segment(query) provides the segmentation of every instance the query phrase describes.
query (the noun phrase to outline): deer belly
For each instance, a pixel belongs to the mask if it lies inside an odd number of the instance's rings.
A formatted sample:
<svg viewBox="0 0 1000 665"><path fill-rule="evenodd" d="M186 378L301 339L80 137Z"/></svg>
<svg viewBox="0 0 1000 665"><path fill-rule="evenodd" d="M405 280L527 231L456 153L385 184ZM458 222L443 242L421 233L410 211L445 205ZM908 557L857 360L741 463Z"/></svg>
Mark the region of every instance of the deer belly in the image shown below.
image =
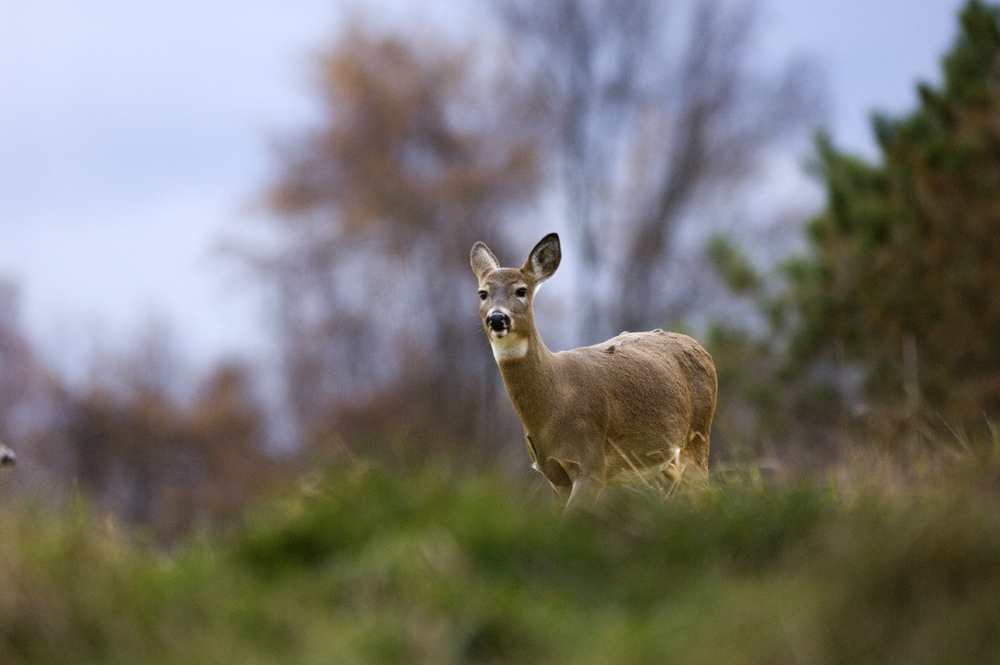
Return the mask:
<svg viewBox="0 0 1000 665"><path fill-rule="evenodd" d="M664 475L671 477L676 476L682 466L680 446L671 449L635 450L608 439L609 448L606 452L606 481L608 485L650 484L660 480Z"/></svg>

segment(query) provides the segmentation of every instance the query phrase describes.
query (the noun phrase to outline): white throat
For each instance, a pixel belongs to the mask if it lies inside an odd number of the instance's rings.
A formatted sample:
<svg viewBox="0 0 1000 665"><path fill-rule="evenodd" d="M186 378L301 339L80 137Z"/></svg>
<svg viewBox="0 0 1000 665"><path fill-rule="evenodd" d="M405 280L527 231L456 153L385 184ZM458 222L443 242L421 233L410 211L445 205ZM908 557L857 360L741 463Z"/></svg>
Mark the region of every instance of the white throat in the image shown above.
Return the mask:
<svg viewBox="0 0 1000 665"><path fill-rule="evenodd" d="M490 341L495 358L498 363L502 361L520 359L526 355L528 348L528 339L524 337L508 335L501 337L491 334Z"/></svg>

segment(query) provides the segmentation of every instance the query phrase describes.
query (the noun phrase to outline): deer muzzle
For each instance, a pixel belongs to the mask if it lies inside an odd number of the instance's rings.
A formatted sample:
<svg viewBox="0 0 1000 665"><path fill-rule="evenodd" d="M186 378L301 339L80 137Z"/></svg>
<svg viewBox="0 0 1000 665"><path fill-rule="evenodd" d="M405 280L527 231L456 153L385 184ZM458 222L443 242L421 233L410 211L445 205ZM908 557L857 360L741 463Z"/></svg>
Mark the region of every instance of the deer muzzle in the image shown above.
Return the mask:
<svg viewBox="0 0 1000 665"><path fill-rule="evenodd" d="M494 312L487 317L486 320L487 325L495 332L499 332L507 330L510 326L511 321L509 316L500 312Z"/></svg>

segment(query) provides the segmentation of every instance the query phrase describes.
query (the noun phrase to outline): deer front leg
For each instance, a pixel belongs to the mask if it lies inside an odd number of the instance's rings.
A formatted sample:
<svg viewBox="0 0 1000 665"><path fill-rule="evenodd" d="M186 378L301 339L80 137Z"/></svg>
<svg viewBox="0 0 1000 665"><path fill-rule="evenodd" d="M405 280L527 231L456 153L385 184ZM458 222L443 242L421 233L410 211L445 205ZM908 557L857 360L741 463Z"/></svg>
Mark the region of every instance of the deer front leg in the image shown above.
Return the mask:
<svg viewBox="0 0 1000 665"><path fill-rule="evenodd" d="M563 513L569 510L586 509L591 507L605 486L603 479L587 472L580 463L565 460L555 459L571 482L570 486L560 486L557 491L557 504L562 502L561 509Z"/></svg>
<svg viewBox="0 0 1000 665"><path fill-rule="evenodd" d="M562 486L552 485L554 499L559 513L564 514L569 510L586 509L593 505L599 493L603 490L604 484L591 478L580 479L571 486Z"/></svg>
<svg viewBox="0 0 1000 665"><path fill-rule="evenodd" d="M572 486L560 486L552 484L553 494L557 509L559 514L564 514L572 491Z"/></svg>
<svg viewBox="0 0 1000 665"><path fill-rule="evenodd" d="M604 489L605 483L590 476L582 476L574 481L565 509L565 511L590 508L594 503L601 492Z"/></svg>

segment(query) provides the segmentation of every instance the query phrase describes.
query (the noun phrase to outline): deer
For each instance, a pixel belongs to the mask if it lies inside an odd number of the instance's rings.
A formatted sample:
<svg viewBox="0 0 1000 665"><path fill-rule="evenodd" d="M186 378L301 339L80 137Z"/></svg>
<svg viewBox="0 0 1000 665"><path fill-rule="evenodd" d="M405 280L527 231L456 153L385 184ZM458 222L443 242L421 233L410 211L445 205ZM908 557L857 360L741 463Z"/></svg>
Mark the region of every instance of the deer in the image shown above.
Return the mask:
<svg viewBox="0 0 1000 665"><path fill-rule="evenodd" d="M0 469L13 466L16 462L16 457L13 451L8 448L1 443L0 444Z"/></svg>
<svg viewBox="0 0 1000 665"><path fill-rule="evenodd" d="M711 427L717 399L717 376L712 358L698 342L685 335L656 329L650 332L625 332L600 344L552 353L544 344L534 322L533 301L538 288L556 272L562 257L558 234L550 233L538 242L521 268L504 268L484 242L476 242L471 251L471 267L478 281L479 313L509 397L523 425L525 441L532 468L541 473L550 484L559 512L591 508L606 486L656 482L673 490L688 468L691 476L707 478Z"/></svg>

